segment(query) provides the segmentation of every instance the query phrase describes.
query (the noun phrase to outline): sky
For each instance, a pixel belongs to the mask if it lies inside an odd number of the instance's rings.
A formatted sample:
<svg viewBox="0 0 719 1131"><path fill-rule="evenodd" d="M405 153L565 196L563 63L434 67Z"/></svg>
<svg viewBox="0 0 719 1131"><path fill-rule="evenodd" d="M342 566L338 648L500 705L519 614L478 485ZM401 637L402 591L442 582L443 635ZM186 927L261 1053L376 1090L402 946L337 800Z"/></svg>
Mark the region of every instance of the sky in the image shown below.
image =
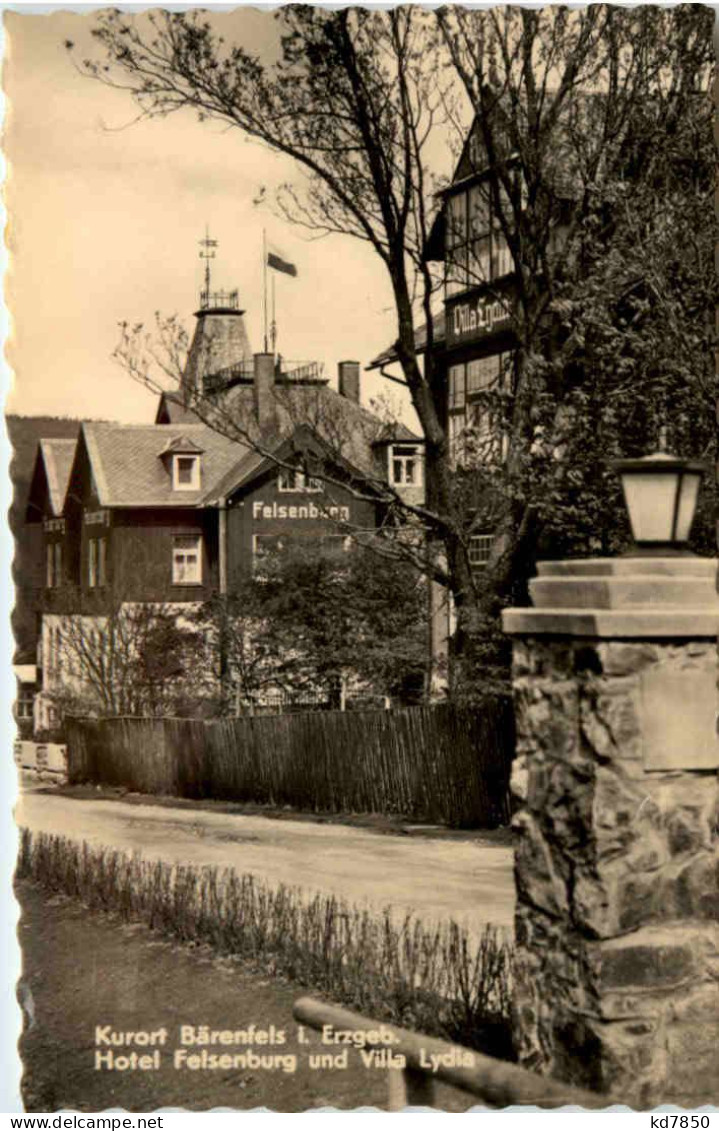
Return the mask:
<svg viewBox="0 0 719 1131"><path fill-rule="evenodd" d="M12 371L6 411L152 422L156 400L111 359L121 321L151 323L156 312L179 315L191 333L202 275L199 242L207 225L219 245L213 267L213 288L238 288L253 351L262 348L262 233L297 266L298 278L277 275L278 350L287 358L322 361L333 384L339 359L357 359L364 366L396 337L391 294L382 265L369 247L347 236L310 239L278 216L272 206L252 203L264 186L266 200L283 181L298 182L294 164L216 123L199 123L189 110L162 120L135 122L137 110L129 95L79 75L63 43L72 39L79 59L85 57L94 15L57 12L47 16L5 11L4 93L8 96L4 148L9 167L6 191L10 267L5 286L12 322L5 355ZM243 9L213 15L224 35L265 51L275 35L272 13ZM375 374L362 374L362 402L382 392L390 395L405 420L414 423L404 391Z"/></svg>

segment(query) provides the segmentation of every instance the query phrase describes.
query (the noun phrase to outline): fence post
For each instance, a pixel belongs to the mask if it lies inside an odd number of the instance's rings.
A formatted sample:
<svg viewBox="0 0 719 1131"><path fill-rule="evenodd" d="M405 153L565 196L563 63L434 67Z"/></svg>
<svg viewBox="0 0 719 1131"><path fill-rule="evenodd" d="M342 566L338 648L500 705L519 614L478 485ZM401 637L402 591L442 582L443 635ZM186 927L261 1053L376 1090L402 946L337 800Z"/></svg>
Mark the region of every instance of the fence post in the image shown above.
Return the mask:
<svg viewBox="0 0 719 1131"><path fill-rule="evenodd" d="M539 576L529 584L534 608L504 610L504 628L515 637L513 660L518 739L512 785L522 807L514 821L519 835L514 861L517 889L515 987L516 1035L520 1061L555 1076L616 1095L641 1110L665 1103L694 1108L719 1099L719 986L715 967L719 944L719 838L717 834L716 637L719 608L715 585L716 561L678 556L623 558L539 563Z"/></svg>
<svg viewBox="0 0 719 1131"><path fill-rule="evenodd" d="M388 1111L393 1112L400 1111L407 1107L430 1107L434 1106L434 1082L430 1076L423 1072L408 1067L404 1069L390 1068L388 1072L389 1095L388 1100Z"/></svg>

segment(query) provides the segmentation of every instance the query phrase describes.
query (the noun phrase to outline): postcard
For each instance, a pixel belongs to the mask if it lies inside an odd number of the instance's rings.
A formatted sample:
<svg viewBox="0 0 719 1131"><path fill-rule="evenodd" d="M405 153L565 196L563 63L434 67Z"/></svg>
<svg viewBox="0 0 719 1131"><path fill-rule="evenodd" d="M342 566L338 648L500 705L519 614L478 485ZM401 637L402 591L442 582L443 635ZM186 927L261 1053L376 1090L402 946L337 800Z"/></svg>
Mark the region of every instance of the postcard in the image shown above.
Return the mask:
<svg viewBox="0 0 719 1131"><path fill-rule="evenodd" d="M26 1113L135 1113L181 1110L439 1109L703 1107L719 1100L719 845L717 824L716 275L713 10L700 5L333 8L288 4L278 8L4 11L7 437L11 450L8 532L13 557L12 694L19 963L21 1102Z"/></svg>

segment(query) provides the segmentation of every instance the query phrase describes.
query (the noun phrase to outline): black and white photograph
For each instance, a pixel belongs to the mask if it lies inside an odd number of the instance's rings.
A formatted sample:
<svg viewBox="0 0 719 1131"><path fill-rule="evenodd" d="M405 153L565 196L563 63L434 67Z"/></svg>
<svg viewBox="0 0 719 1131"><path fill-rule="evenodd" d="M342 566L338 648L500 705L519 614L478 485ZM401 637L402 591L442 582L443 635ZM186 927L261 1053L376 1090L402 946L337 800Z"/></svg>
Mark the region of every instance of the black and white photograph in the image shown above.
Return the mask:
<svg viewBox="0 0 719 1131"><path fill-rule="evenodd" d="M4 666L15 696L7 743L17 941L18 1111L101 1113L438 1109L698 1110L719 1104L719 812L717 523L715 9L700 4L328 7L287 3L276 8L3 10L6 398L12 639Z"/></svg>

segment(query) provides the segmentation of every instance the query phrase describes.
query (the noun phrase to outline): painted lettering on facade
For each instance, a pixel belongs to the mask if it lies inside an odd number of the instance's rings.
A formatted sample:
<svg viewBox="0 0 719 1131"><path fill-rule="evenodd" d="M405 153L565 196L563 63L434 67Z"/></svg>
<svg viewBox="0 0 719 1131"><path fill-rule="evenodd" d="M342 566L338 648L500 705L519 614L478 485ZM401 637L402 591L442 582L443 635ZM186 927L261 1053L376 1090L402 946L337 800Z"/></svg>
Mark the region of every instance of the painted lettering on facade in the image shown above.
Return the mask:
<svg viewBox="0 0 719 1131"><path fill-rule="evenodd" d="M86 526L95 525L100 525L109 526L109 511L105 509L94 511L86 511L84 514L84 523Z"/></svg>
<svg viewBox="0 0 719 1131"><path fill-rule="evenodd" d="M45 519L43 523L45 532L50 533L65 533L65 522L64 518L53 518L49 519Z"/></svg>
<svg viewBox="0 0 719 1131"><path fill-rule="evenodd" d="M318 504L314 502L294 505L254 501L253 506L253 518L265 520L277 519L282 520L312 520L325 519L348 522L350 518L350 511L349 506L341 505Z"/></svg>
<svg viewBox="0 0 719 1131"><path fill-rule="evenodd" d="M505 302L486 296L459 303L451 309L448 321L448 339L450 343L480 338L509 323L511 316L511 309Z"/></svg>

